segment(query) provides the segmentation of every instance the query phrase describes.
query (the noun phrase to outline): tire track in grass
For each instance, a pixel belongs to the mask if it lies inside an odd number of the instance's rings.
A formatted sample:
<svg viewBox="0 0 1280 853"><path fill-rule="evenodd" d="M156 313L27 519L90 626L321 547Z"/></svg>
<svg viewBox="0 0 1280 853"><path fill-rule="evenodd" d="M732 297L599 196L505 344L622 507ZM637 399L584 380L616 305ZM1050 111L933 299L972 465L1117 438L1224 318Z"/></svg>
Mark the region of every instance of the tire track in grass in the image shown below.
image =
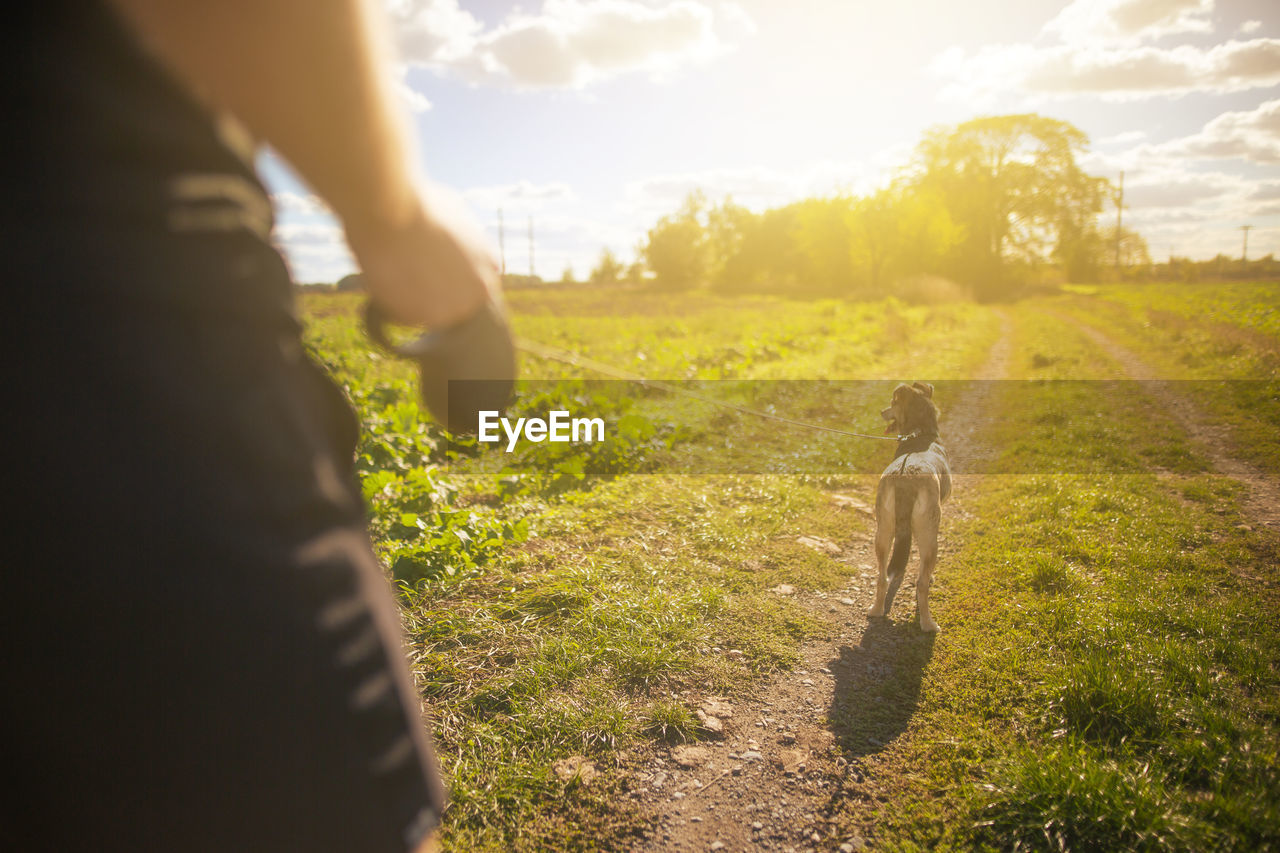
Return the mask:
<svg viewBox="0 0 1280 853"><path fill-rule="evenodd" d="M830 624L832 636L802 645L796 666L771 678L748 698L702 697L699 712L721 736L716 739L677 747L632 769L635 785L629 795L653 815L650 831L632 848L637 851L858 850L868 843L864 836L839 836L835 815L849 777L875 791L874 771L857 760L876 753L904 730L915 709L923 669L935 637L918 632L915 619L901 620L902 602L915 601L910 589L900 591L899 621L877 620L869 625L866 615L874 596L875 570L872 554L874 478L868 478L862 494L829 494L830 499L850 520L852 542L835 543L820 537L797 537L800 544L827 553L849 566L853 573L846 588L831 594L778 587L775 594L792 596L814 616ZM952 459L983 460L991 453L981 436L990 420L995 389L991 381L1008 375L1014 326L1008 315L1001 312L1001 335L962 398L942 410L944 442ZM947 515L964 511L966 496L980 486L981 474L957 475L955 504L945 509L940 551L941 579L945 577ZM981 465L967 460L965 467L981 470Z"/></svg>
<svg viewBox="0 0 1280 853"><path fill-rule="evenodd" d="M1143 382L1144 389L1159 402L1188 434L1219 474L1240 482L1247 488L1242 501L1243 515L1252 521L1280 534L1280 483L1234 453L1228 425L1209 420L1196 405L1177 392L1170 381L1160 378L1159 374L1134 353L1112 340L1102 332L1068 315L1055 312L1054 316L1078 329L1119 366L1129 379Z"/></svg>

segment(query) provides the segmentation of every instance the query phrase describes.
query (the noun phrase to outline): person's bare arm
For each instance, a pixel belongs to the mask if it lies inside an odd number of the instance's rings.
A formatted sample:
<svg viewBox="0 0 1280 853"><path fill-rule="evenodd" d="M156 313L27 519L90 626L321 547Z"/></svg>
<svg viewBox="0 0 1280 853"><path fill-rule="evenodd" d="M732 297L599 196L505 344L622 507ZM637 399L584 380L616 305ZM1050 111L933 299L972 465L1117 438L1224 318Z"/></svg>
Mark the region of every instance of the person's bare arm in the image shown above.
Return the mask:
<svg viewBox="0 0 1280 853"><path fill-rule="evenodd" d="M373 0L111 0L112 4L162 62L200 98L235 115L256 135L272 144L325 199L342 220L350 244L363 269L370 294L392 321L432 327L450 326L472 313L496 286L496 271L480 231L429 188L414 166L412 138L396 95L385 16Z"/></svg>

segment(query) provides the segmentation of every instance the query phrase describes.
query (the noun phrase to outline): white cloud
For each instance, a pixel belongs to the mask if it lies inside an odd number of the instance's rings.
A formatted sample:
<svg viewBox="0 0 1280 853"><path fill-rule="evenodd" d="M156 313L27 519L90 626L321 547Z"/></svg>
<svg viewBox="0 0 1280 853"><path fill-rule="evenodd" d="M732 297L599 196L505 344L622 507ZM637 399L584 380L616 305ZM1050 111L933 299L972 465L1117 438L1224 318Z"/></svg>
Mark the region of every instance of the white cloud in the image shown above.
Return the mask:
<svg viewBox="0 0 1280 853"><path fill-rule="evenodd" d="M301 282L332 282L355 269L355 263L346 244L342 228L335 222L331 220L319 222L288 222L278 223L273 230L273 242L286 258L294 280Z"/></svg>
<svg viewBox="0 0 1280 853"><path fill-rule="evenodd" d="M342 228L335 223L282 223L276 225L273 231L273 236L277 241L291 246L304 245L330 246L346 244Z"/></svg>
<svg viewBox="0 0 1280 853"><path fill-rule="evenodd" d="M1095 44L1101 41L1126 42L1158 38L1172 34L1209 32L1213 29L1210 18L1214 4L1213 0L1074 0L1044 26L1043 32L1058 36L1062 41L1071 44Z"/></svg>
<svg viewBox="0 0 1280 853"><path fill-rule="evenodd" d="M631 230L603 222L597 218L568 215L546 215L535 218L535 237L540 244L549 243L559 249L573 248L596 252L603 245L626 246L634 242L635 236Z"/></svg>
<svg viewBox="0 0 1280 853"><path fill-rule="evenodd" d="M722 0L717 4L716 11L717 18L724 37L733 40L755 35L758 31L758 27L748 13L738 3Z"/></svg>
<svg viewBox="0 0 1280 853"><path fill-rule="evenodd" d="M1222 252L1238 256L1240 235L1236 227L1249 221L1265 227L1265 217L1280 215L1280 179L1258 180L1243 175L1214 170L1214 160L1248 158L1265 164L1279 162L1280 100L1266 102L1253 110L1224 113L1211 120L1197 133L1156 144L1146 142L1121 151L1091 151L1080 158L1085 170L1115 178L1119 170L1125 170L1125 222L1146 238L1153 254L1162 257L1172 251L1184 257L1207 258ZM1261 254L1271 250L1263 238L1251 239L1251 255L1256 244ZM1114 216L1113 208L1104 212L1104 220Z"/></svg>
<svg viewBox="0 0 1280 853"><path fill-rule="evenodd" d="M293 192L285 191L272 194L271 199L278 214L285 215L317 216L330 214L329 208L322 199L313 194L301 194Z"/></svg>
<svg viewBox="0 0 1280 853"><path fill-rule="evenodd" d="M1153 147L1159 153L1205 159L1242 159L1264 164L1280 164L1280 99L1272 99L1263 103L1253 110L1225 112L1211 120L1196 134Z"/></svg>
<svg viewBox="0 0 1280 853"><path fill-rule="evenodd" d="M510 184L470 188L462 192L463 199L474 208L487 213L500 208L513 211L526 211L542 209L548 205L576 200L576 196L570 185L560 182L538 184L525 180Z"/></svg>
<svg viewBox="0 0 1280 853"><path fill-rule="evenodd" d="M694 2L680 2L656 9L623 0L598 0L592 3L575 0L549 0L541 16L512 19L486 40L489 54L516 80L527 86L582 86L596 78L623 71L648 69L658 70L690 55L709 55L717 46L712 30L713 15L707 7Z"/></svg>
<svg viewBox="0 0 1280 853"><path fill-rule="evenodd" d="M1244 21L1239 27L1237 31L1241 34L1251 34L1261 28L1262 24L1260 20L1253 19Z"/></svg>
<svg viewBox="0 0 1280 853"><path fill-rule="evenodd" d="M700 191L713 201L730 195L738 203L757 208L765 207L791 200L800 192L797 176L765 168L741 168L658 175L629 183L625 188L627 201L643 208L669 213L674 211L691 192Z"/></svg>
<svg viewBox="0 0 1280 853"><path fill-rule="evenodd" d="M412 113L422 113L428 111L431 107L429 100L409 84L407 80L402 77L396 82L397 90L403 102Z"/></svg>
<svg viewBox="0 0 1280 853"><path fill-rule="evenodd" d="M948 82L942 94L989 105L999 93L1018 93L1036 98L1099 96L1109 100L1128 100L1158 96L1180 96L1194 92L1225 93L1280 85L1280 38L1233 39L1208 47L1181 44L1165 48L1149 43L1172 35L1212 33L1214 0L1073 0L1043 27L1037 44L986 45L972 52L955 45L936 56L929 69ZM1238 31L1243 34L1253 33L1261 23L1248 20Z"/></svg>
<svg viewBox="0 0 1280 853"><path fill-rule="evenodd" d="M1176 96L1197 92L1227 93L1280 84L1280 39L1260 38L1247 41L1232 40L1206 49L1185 45L1169 48L1146 46L1099 47L1066 44L1043 48L1024 45L985 46L972 55L954 46L938 56L930 66L935 73L950 81L943 94L984 101L999 93L1012 91L1049 97L1098 96L1112 100L1127 100L1157 96Z"/></svg>
<svg viewBox="0 0 1280 853"><path fill-rule="evenodd" d="M1094 161L1105 161L1113 168L1131 168L1140 163L1171 163L1188 160L1246 160L1265 165L1280 164L1280 99L1265 101L1251 110L1234 110L1211 119L1196 133L1151 145L1140 145L1107 158L1096 151L1086 156Z"/></svg>
<svg viewBox="0 0 1280 853"><path fill-rule="evenodd" d="M1280 180L1273 180L1264 182L1256 186L1254 190L1249 197L1251 200L1262 201L1280 201Z"/></svg>
<svg viewBox="0 0 1280 853"><path fill-rule="evenodd" d="M483 28L481 23L469 13L461 9L457 0L388 0L387 6L402 57L405 61L425 65L459 61L474 49L475 41Z"/></svg>
<svg viewBox="0 0 1280 853"><path fill-rule="evenodd" d="M1188 206L1210 199L1219 198L1241 188L1239 180L1215 173L1199 175L1192 174L1176 176L1152 177L1142 182L1128 182L1125 188L1125 204L1127 208L1137 209L1146 208L1179 208Z"/></svg>
<svg viewBox="0 0 1280 853"><path fill-rule="evenodd" d="M1097 140L1096 145L1116 145L1133 143L1143 139L1147 136L1146 131L1136 130L1119 133Z"/></svg>
<svg viewBox="0 0 1280 853"><path fill-rule="evenodd" d="M1126 169L1124 223L1145 237L1153 255L1163 257L1172 250L1182 257L1209 258L1221 252L1239 254L1239 225L1251 221L1265 226L1264 217L1280 214L1280 181L1258 182L1238 174L1206 170L1195 158L1172 152L1172 146L1144 144L1116 154L1091 153L1081 162L1090 170L1114 178L1119 168ZM1101 216L1104 223L1114 222L1114 207L1108 207ZM1251 254L1255 243L1251 236Z"/></svg>
<svg viewBox="0 0 1280 853"><path fill-rule="evenodd" d="M545 0L539 12L531 14L516 9L489 31L453 0L395 0L389 5L404 62L454 72L471 81L506 83L522 89L553 88L579 88L627 72L666 73L684 64L710 59L727 48L727 40L749 34L754 26L742 7L724 1L714 8L700 0L676 0L659 5L630 0Z"/></svg>
<svg viewBox="0 0 1280 853"><path fill-rule="evenodd" d="M1081 156L1080 163L1085 169L1104 174L1113 174L1122 169L1133 173L1188 169L1197 161L1229 160L1246 161L1265 166L1280 165L1280 98L1264 101L1252 110L1231 111L1223 113L1210 120L1197 132L1158 143L1145 143L1117 151L1090 150Z"/></svg>

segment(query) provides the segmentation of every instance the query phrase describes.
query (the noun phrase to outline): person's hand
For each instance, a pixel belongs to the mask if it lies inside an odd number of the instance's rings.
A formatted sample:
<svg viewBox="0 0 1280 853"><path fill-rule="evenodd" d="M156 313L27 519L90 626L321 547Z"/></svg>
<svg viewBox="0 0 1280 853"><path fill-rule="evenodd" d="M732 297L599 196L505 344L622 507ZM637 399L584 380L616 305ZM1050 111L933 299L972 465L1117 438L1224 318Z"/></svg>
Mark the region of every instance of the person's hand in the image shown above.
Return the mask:
<svg viewBox="0 0 1280 853"><path fill-rule="evenodd" d="M384 317L394 324L439 329L455 325L471 316L487 301L500 301L499 269L481 230L460 202L446 191L432 187L418 195L418 202L401 223L366 226L356 223L346 223L347 239L363 272L366 290Z"/></svg>

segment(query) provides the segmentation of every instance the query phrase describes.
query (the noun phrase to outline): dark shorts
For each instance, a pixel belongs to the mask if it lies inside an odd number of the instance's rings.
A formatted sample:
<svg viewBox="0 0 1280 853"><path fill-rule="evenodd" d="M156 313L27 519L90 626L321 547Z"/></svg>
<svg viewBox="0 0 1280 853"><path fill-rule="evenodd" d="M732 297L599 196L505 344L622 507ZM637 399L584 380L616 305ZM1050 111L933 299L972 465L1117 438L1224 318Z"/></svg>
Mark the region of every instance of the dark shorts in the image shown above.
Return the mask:
<svg viewBox="0 0 1280 853"><path fill-rule="evenodd" d="M398 851L412 848L437 821L443 795L404 655L396 606L367 539L364 512L350 467L356 424L341 393L303 354L294 325L95 297L91 291L74 299L41 296L17 299L8 317L4 395L10 428L5 467L9 509L4 533L0 649L5 669L4 771L11 781L0 824L0 847L18 850Z"/></svg>

